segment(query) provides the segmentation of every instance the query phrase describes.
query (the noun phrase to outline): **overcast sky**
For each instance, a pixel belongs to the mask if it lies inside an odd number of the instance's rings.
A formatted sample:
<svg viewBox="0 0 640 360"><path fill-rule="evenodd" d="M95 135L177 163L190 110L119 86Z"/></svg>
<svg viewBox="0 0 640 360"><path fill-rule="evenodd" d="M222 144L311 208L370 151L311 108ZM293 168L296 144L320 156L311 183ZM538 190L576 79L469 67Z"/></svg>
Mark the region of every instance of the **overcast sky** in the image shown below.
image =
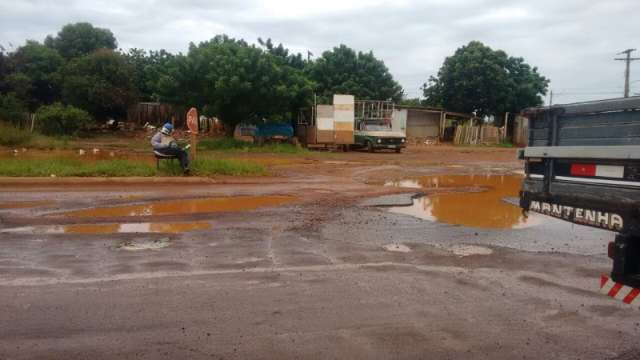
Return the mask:
<svg viewBox="0 0 640 360"><path fill-rule="evenodd" d="M0 0L0 44L18 46L28 39L43 40L46 35L55 33L64 25L71 22L87 21L99 27L109 28L115 35L121 48L166 49L173 52L185 52L190 41L199 42L223 33L255 43L258 37L269 38L306 55L307 49L316 56L341 43L362 51L371 51L386 63L409 97L418 96L420 87L430 75L436 74L444 59L458 48L472 40L479 40L495 49L505 50L509 55L522 57L550 80L554 93L554 103L622 96L624 63L613 59L619 51L640 46L639 0L549 0L527 1L501 0L327 0L310 2L290 0L257 1L253 0L76 0ZM632 93L640 93L640 60L632 64Z"/></svg>

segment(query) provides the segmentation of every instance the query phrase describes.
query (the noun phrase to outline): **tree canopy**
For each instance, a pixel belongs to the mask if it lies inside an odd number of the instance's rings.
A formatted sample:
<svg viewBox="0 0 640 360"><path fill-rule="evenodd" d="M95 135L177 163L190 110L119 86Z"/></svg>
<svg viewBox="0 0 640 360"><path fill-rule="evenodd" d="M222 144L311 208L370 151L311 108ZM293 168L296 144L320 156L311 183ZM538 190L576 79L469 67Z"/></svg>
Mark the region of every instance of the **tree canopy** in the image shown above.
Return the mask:
<svg viewBox="0 0 640 360"><path fill-rule="evenodd" d="M111 31L107 29L98 28L89 23L83 22L65 25L53 38L50 34L45 40L45 45L57 50L61 55L67 59L73 58L89 54L98 49L116 49L117 45L116 39Z"/></svg>
<svg viewBox="0 0 640 360"><path fill-rule="evenodd" d="M12 92L23 102L28 105L30 109L34 110L41 104L47 104L53 102L59 95L59 71L64 64L64 59L60 56L58 52L34 41L27 41L27 43L12 54L9 60L11 64L12 73L5 78L7 82L13 91Z"/></svg>
<svg viewBox="0 0 640 360"><path fill-rule="evenodd" d="M134 76L133 81L140 97L140 101L158 101L160 97L159 80L171 62L176 56L164 50L154 51L148 51L141 49L133 48L124 54L126 61L134 68Z"/></svg>
<svg viewBox="0 0 640 360"><path fill-rule="evenodd" d="M345 45L341 45L325 52L316 61L309 65L308 70L310 77L316 84L316 91L318 95L326 99L336 93L351 94L360 99L391 100L400 101L403 94L402 87L396 82L383 61L376 58L372 52L364 53L355 51Z"/></svg>
<svg viewBox="0 0 640 360"><path fill-rule="evenodd" d="M479 116L492 115L498 115L507 112L518 112L527 107L542 105L543 100L541 96L546 94L549 81L543 76L538 73L538 69L525 63L522 58L508 56L503 50L494 50L478 41L473 41L455 51L454 55L446 58L436 77L432 76L423 87L427 105L441 106L454 111L475 113Z"/></svg>
<svg viewBox="0 0 640 360"><path fill-rule="evenodd" d="M14 51L9 52L0 46L0 113L5 118L18 117L14 114L35 113L43 106L54 106L39 114L64 113L72 114L64 120L70 122L77 118L69 105L85 111L94 119L125 118L128 106L138 101L154 101L172 104L177 109L185 109L194 106L202 113L220 118L230 132L238 122L260 122L265 119L276 122L294 121L300 108L309 106L315 92L321 100L329 102L334 93L352 94L360 99L401 100L403 92L383 62L375 57L372 52L357 52L343 44L322 54L320 58L313 60L310 51L304 56L268 39L258 38L256 45L221 34L198 44L191 43L186 54L173 54L164 50L149 50L141 49L117 50L117 40L110 30L96 27L89 23L81 22L65 25L57 34L47 36L43 43L31 41ZM66 126L56 127L62 131L71 128Z"/></svg>
<svg viewBox="0 0 640 360"><path fill-rule="evenodd" d="M292 120L298 107L302 106L309 99L312 92L312 83L304 77L302 70L290 66L285 56L274 55L255 46L251 46L242 40L231 39L225 36L216 36L212 40L190 45L187 56L177 56L168 66L168 71L161 79L159 87L163 90L163 99L172 103L198 107L207 114L218 116L232 130L234 125L243 121L258 121L264 118L276 121Z"/></svg>
<svg viewBox="0 0 640 360"><path fill-rule="evenodd" d="M133 81L134 69L120 53L104 49L93 52L89 55L72 60L65 66L62 77L62 93L65 103L70 104L87 111L96 118L117 117L122 117L126 115L127 107L135 101L137 97L136 89Z"/></svg>

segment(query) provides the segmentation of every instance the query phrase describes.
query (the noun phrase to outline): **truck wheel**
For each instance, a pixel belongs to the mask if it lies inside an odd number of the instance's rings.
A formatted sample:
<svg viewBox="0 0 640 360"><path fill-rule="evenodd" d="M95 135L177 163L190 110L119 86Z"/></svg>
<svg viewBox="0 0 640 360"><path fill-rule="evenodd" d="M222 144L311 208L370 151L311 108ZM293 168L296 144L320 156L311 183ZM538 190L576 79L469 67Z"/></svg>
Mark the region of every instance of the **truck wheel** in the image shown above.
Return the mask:
<svg viewBox="0 0 640 360"><path fill-rule="evenodd" d="M373 143L371 141L367 141L367 150L368 152L373 153L375 150L373 146Z"/></svg>
<svg viewBox="0 0 640 360"><path fill-rule="evenodd" d="M400 148L396 148L395 151L397 153L401 153L402 151L402 149Z"/></svg>

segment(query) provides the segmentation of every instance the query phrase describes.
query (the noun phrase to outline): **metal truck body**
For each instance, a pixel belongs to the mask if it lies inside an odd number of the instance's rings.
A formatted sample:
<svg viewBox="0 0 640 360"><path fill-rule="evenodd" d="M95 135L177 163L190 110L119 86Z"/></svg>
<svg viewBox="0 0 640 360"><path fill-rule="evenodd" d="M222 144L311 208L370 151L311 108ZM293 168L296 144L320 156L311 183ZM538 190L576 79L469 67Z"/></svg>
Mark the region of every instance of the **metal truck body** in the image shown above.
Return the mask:
<svg viewBox="0 0 640 360"><path fill-rule="evenodd" d="M616 281L636 288L640 286L640 97L634 97L528 109L523 112L530 119L529 146L521 152L520 157L525 160L525 178L521 191L520 204L523 209L545 214L578 224L602 228L618 233L615 243L609 244L609 255L614 261L612 278Z"/></svg>

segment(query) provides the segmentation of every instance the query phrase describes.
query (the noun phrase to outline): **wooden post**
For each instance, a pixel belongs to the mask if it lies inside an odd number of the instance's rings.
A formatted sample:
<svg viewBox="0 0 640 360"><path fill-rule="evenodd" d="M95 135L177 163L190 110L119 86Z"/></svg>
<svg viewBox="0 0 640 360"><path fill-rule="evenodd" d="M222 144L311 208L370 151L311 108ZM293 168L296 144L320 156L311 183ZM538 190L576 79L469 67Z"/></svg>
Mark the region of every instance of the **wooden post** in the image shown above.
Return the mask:
<svg viewBox="0 0 640 360"><path fill-rule="evenodd" d="M196 154L197 138L197 134L190 132L190 136L191 152L191 159L194 160L196 159Z"/></svg>
<svg viewBox="0 0 640 360"><path fill-rule="evenodd" d="M508 130L508 120L509 112L506 112L505 114L505 118L504 131L503 138L501 142L505 142L507 138Z"/></svg>
<svg viewBox="0 0 640 360"><path fill-rule="evenodd" d="M187 126L190 131L191 158L195 161L196 156L197 136L198 130L198 114L196 109L192 107L186 114L186 118Z"/></svg>

